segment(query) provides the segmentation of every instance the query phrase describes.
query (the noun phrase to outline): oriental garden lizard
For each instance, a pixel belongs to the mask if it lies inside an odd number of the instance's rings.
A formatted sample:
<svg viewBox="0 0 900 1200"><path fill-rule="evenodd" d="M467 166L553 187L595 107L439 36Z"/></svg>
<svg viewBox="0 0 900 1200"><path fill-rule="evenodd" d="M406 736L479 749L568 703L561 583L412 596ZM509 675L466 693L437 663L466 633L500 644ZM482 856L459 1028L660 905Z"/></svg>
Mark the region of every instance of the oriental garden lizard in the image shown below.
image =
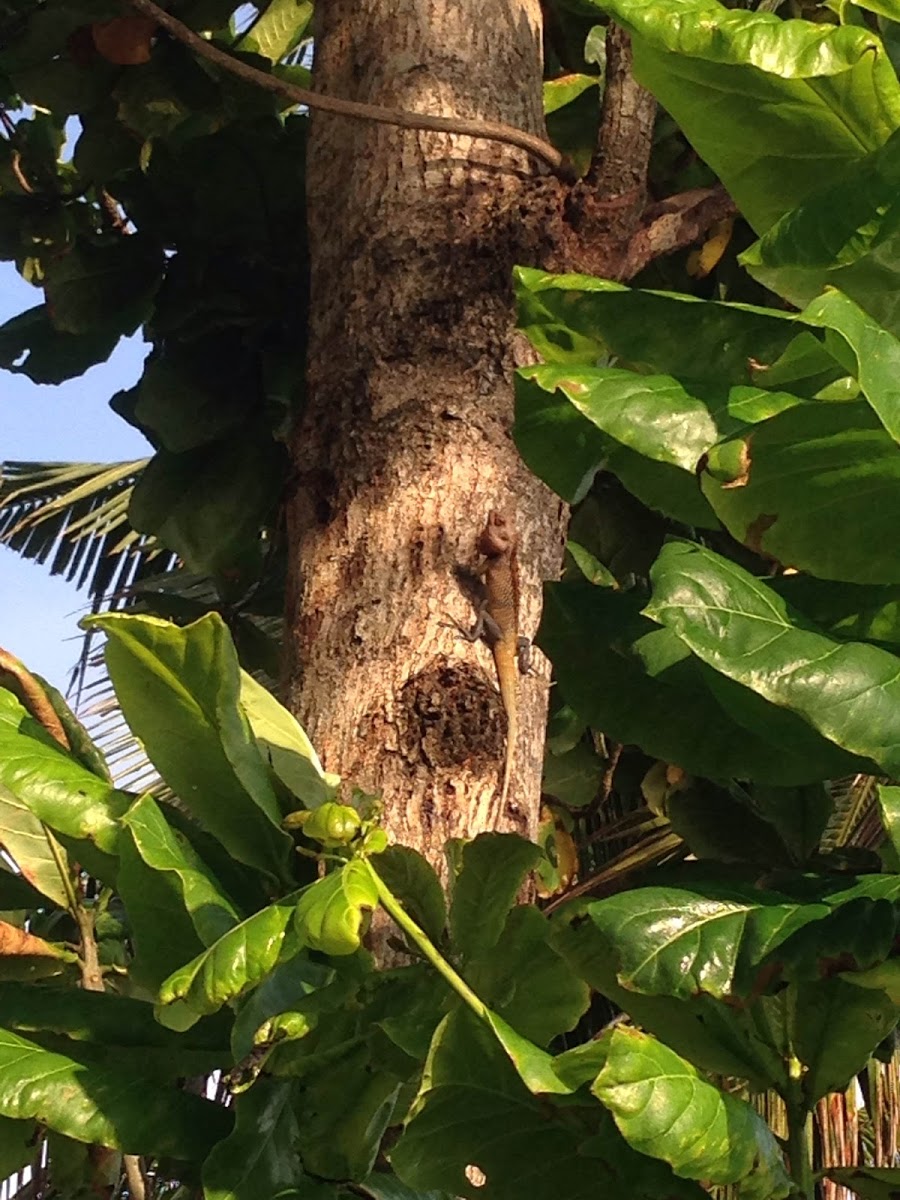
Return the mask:
<svg viewBox="0 0 900 1200"><path fill-rule="evenodd" d="M457 627L470 642L484 637L493 654L501 698L507 718L507 735L503 769L501 803L505 804L508 794L519 729L518 690L518 675L529 673L529 640L519 635L519 585L517 555L517 536L511 519L498 511L491 511L477 544L484 561L479 571L484 580L485 594L480 606L476 623L470 631Z"/></svg>

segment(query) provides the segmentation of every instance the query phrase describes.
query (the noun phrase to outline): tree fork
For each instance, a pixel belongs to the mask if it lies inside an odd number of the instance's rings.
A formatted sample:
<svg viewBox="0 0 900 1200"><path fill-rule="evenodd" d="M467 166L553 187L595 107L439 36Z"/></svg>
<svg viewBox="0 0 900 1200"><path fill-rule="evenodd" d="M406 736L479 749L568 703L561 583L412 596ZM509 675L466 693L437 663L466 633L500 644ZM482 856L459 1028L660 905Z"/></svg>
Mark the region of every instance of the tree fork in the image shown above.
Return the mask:
<svg viewBox="0 0 900 1200"><path fill-rule="evenodd" d="M523 633L533 635L539 617L541 581L559 574L566 509L523 465L511 440L514 367L526 358L515 328L510 276L515 263L539 263L543 236L540 188L526 153L508 144L346 120L314 111L308 150L308 195L312 293L306 405L292 439L295 486L288 504L290 558L288 700L331 770L385 799L385 822L393 838L420 849L441 870L444 840L499 829L536 834L548 686L546 663L520 685L521 729L509 802L501 812L500 789L506 725L489 650L459 640L446 618L471 622L471 602L459 585L459 567L474 562L475 544L490 508L510 512L519 530ZM489 6L441 1L332 0L316 9L315 89L361 102L501 122L543 137L539 0Z"/></svg>

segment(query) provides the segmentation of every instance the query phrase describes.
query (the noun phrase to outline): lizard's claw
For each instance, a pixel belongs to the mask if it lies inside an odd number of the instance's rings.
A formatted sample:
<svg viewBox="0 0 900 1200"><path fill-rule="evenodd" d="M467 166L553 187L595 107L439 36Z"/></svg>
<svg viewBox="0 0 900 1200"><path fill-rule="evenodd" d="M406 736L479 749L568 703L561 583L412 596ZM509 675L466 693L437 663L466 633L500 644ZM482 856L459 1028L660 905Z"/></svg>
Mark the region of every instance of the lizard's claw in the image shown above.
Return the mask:
<svg viewBox="0 0 900 1200"><path fill-rule="evenodd" d="M480 617L472 629L468 629L447 614L445 614L446 620L440 622L440 627L445 628L453 629L466 640L470 642L475 642L482 636L483 630L483 621Z"/></svg>

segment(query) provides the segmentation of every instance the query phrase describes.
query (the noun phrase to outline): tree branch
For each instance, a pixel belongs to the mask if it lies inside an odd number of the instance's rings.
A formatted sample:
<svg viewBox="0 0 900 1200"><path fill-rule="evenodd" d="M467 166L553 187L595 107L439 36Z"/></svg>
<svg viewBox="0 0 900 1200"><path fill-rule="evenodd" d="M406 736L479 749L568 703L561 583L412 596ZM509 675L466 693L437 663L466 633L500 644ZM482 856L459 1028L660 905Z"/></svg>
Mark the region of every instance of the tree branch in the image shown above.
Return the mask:
<svg viewBox="0 0 900 1200"><path fill-rule="evenodd" d="M737 207L722 185L705 189L696 189L673 196L647 208L641 218L642 226L630 239L624 256L621 278L630 280L652 261L696 242L718 221L737 214Z"/></svg>
<svg viewBox="0 0 900 1200"><path fill-rule="evenodd" d="M653 95L636 81L633 75L631 41L628 32L611 22L606 35L606 79L596 153L584 183L597 199L605 199L635 192L639 206L643 206L656 110L656 101Z"/></svg>
<svg viewBox="0 0 900 1200"><path fill-rule="evenodd" d="M279 79L258 69L223 51L200 36L151 0L126 0L130 7L153 19L173 36L197 54L246 82L296 103L334 114L412 129L480 138L514 146L523 150L542 162L563 179L570 180L574 177L571 166L565 156L553 146L539 137L502 123L413 112L348 100L315 92Z"/></svg>

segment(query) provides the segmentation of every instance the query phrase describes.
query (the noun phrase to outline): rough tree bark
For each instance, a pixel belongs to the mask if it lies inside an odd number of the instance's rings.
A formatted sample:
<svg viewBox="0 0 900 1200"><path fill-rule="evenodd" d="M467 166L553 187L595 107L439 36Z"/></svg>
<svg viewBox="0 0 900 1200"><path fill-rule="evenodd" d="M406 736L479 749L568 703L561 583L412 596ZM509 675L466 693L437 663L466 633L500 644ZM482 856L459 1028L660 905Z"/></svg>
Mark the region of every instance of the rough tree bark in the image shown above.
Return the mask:
<svg viewBox="0 0 900 1200"><path fill-rule="evenodd" d="M475 543L490 508L510 513L519 529L523 632L531 636L539 620L541 580L557 576L561 561L565 508L524 466L511 441L514 368L525 352L514 331L511 268L541 260L540 171L521 151L495 143L371 124L313 112L307 164L312 293L307 405L293 436L294 483L288 514L290 551L288 700L331 770L385 800L385 822L392 836L423 851L440 870L444 840L489 829L535 835L548 687L546 663L520 684L521 726L509 803L500 812L500 786L506 727L490 652L464 642L445 622L471 623L473 611L455 570L475 560ZM541 16L539 0L330 0L317 6L315 85L318 91L396 107L498 120L541 134Z"/></svg>

